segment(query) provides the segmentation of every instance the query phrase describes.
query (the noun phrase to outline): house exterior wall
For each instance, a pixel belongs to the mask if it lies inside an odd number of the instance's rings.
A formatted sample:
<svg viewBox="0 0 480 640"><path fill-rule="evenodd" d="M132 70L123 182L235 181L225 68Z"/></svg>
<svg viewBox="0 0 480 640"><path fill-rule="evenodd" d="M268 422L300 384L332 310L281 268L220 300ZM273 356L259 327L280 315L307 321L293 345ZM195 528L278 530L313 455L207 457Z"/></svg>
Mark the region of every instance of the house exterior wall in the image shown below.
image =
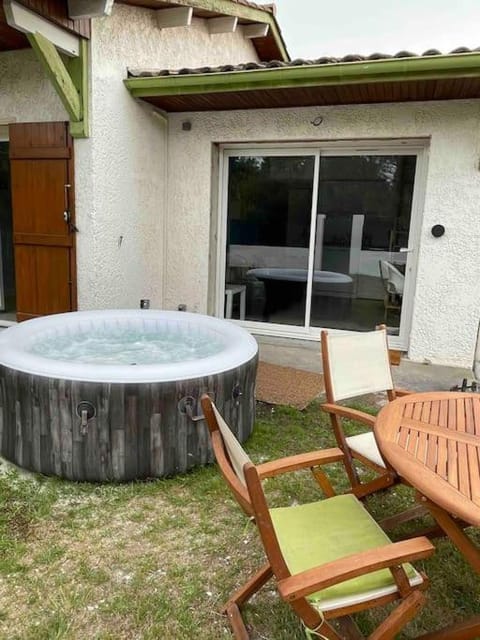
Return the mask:
<svg viewBox="0 0 480 640"><path fill-rule="evenodd" d="M124 86L127 68L174 68L242 62L259 59L251 42L240 33L210 35L205 20L195 19L189 28L158 29L155 11L116 4L110 17L92 20L90 138L74 141L77 239L78 304L80 309L120 307L137 307L141 298L151 298L152 306L163 307L165 217L167 160L166 122L143 103L134 101ZM0 52L0 122L42 122L68 119L65 110L32 50Z"/></svg>
<svg viewBox="0 0 480 640"><path fill-rule="evenodd" d="M32 50L27 50L0 52L0 123L5 124L12 122L25 122L67 120L67 115L64 108Z"/></svg>
<svg viewBox="0 0 480 640"><path fill-rule="evenodd" d="M257 58L253 45L239 33L210 36L205 21L196 19L188 28L158 29L155 11L116 4L111 17L92 20L92 83L91 138L75 141L77 186L77 213L80 229L85 232L78 236L78 272L79 308L137 307L141 298L150 298L153 307L162 307L166 255L164 250L165 230L167 158L167 123L143 103L134 101L123 85L127 68L173 68L243 62Z"/></svg>
<svg viewBox="0 0 480 640"><path fill-rule="evenodd" d="M480 216L478 206L480 199L480 101L332 107L232 112L173 114L169 116L167 262L165 300L166 308L175 308L179 302L186 303L191 310L206 312L209 292L209 271L214 243L210 241L212 230L212 204L217 198L215 181L212 182L212 169L215 165L215 143L293 141L299 143L312 140L430 138L425 200L421 226L416 289L408 355L414 360L471 366L480 307ZM447 233L440 239L433 238L430 231L433 224L444 224ZM181 122L188 118L193 128L188 132L182 130ZM323 118L322 126L314 127L311 121L320 114Z"/></svg>

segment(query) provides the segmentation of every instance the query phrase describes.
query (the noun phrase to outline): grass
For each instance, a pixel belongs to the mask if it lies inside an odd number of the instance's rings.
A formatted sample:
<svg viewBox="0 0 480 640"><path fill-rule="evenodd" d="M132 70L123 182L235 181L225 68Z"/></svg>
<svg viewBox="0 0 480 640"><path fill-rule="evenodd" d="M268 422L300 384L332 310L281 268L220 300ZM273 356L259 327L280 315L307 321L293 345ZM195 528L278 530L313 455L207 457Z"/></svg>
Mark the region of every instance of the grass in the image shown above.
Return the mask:
<svg viewBox="0 0 480 640"><path fill-rule="evenodd" d="M43 478L33 479L10 474L0 477L0 638L11 640L153 640L157 638L215 640L232 638L224 617L219 613L222 603L264 560L254 526L248 523L228 492L214 465L171 479L120 485L88 485ZM428 605L400 638L404 639L478 613L479 579L449 542L441 541L433 558L420 564L432 580ZM333 445L331 430L316 404L303 411L259 405L257 426L246 446L255 462ZM252 628L252 638L259 640L299 640L305 637L296 617L276 594L273 584L267 585L246 608L246 617ZM267 481L267 489L273 505L316 499L320 495L309 473L299 473ZM377 518L411 504L410 490L401 487L369 500L368 506ZM370 633L384 612L374 611L356 617L364 633ZM330 475L338 489L345 487L345 476L340 465L332 465ZM472 534L480 545L478 532Z"/></svg>

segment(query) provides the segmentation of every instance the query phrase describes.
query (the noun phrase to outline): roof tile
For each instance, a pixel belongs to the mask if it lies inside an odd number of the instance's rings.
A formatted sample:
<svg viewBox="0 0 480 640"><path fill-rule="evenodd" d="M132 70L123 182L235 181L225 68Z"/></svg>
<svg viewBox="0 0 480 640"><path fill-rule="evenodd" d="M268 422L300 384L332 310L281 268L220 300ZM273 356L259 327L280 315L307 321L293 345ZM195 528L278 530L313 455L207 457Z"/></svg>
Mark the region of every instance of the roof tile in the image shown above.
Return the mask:
<svg viewBox="0 0 480 640"><path fill-rule="evenodd" d="M234 65L227 65L211 67L207 66L192 69L190 68L184 68L177 70L170 70L166 69L156 70L141 70L129 69L127 74L131 77L146 77L187 75L256 70L275 68L304 66L313 65L323 65L339 63L354 63L364 61L370 61L385 60L397 58L414 58L443 55L438 49L429 49L422 54L417 54L404 50L393 55L380 53L373 53L367 56L356 54L349 54L340 58L323 56L317 59L309 60L299 58L292 61L286 62L275 60L264 62L250 62ZM459 47L450 52L451 55L480 52L480 47L473 49L465 47ZM242 4L253 4L245 0L233 0Z"/></svg>

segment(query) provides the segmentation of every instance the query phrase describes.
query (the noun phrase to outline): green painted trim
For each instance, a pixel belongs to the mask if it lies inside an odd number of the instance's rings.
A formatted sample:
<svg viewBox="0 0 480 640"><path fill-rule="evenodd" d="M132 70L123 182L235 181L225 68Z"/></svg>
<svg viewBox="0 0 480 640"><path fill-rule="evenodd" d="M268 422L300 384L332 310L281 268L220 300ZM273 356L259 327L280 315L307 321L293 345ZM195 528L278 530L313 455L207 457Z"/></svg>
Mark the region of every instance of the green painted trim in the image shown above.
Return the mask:
<svg viewBox="0 0 480 640"><path fill-rule="evenodd" d="M26 34L35 53L45 70L69 116L70 122L70 130L72 137L83 138L88 137L88 106L89 94L88 71L88 44L86 40L80 38L80 56L73 58L69 58L65 63L59 54L55 46L46 38L38 32L34 34Z"/></svg>
<svg viewBox="0 0 480 640"><path fill-rule="evenodd" d="M63 61L54 45L46 38L38 32L34 34L27 34L28 39L38 59L39 59L47 73L49 78L53 85L71 119L77 121L81 120L82 114L82 108L79 96L76 88Z"/></svg>
<svg viewBox="0 0 480 640"><path fill-rule="evenodd" d="M73 138L85 138L89 137L89 44L87 40L81 38L80 45L80 53L79 57L70 58L67 62L67 67L73 82L78 92L80 98L82 110L82 117L80 121L76 121L72 120L70 124L70 132Z"/></svg>
<svg viewBox="0 0 480 640"><path fill-rule="evenodd" d="M271 33L275 40L283 61L289 61L290 57L275 17L271 12L263 10L227 0L175 0L175 5L189 6L198 9L230 16L234 16L248 20L265 23L269 24Z"/></svg>
<svg viewBox="0 0 480 640"><path fill-rule="evenodd" d="M390 82L399 82L455 78L480 77L480 53L466 53L423 57L326 64L217 73L167 76L129 78L123 81L133 97L140 98L175 95L190 95L211 93L274 89L282 89L307 87Z"/></svg>

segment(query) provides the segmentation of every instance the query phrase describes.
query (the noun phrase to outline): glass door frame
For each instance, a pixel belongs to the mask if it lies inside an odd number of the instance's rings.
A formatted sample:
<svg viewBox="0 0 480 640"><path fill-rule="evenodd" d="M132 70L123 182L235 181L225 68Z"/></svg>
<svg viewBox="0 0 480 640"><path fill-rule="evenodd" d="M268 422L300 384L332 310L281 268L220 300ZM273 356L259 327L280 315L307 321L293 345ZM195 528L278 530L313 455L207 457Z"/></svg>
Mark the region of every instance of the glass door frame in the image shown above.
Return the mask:
<svg viewBox="0 0 480 640"><path fill-rule="evenodd" d="M429 143L429 139L407 139L403 140L378 140L309 142L301 144L292 142L261 144L249 143L227 144L218 146L220 153L217 231L215 305L215 316L224 318L227 232L229 157L262 156L309 156L315 158L312 192L312 201L305 316L305 325L291 325L252 321L232 320L255 334L311 340L319 340L321 327L310 327L310 318L313 281L320 164L321 157L327 157L375 155L416 155L416 164L407 253L405 286L402 304L399 335L389 337L390 347L408 351L417 274L417 268L426 185ZM341 331L330 327L328 331Z"/></svg>
<svg viewBox="0 0 480 640"><path fill-rule="evenodd" d="M0 230L0 313L5 312L5 289L3 263L3 252L1 240L1 228ZM9 143L8 125L0 120L0 143ZM15 322L2 320L0 318L0 327L8 327Z"/></svg>

